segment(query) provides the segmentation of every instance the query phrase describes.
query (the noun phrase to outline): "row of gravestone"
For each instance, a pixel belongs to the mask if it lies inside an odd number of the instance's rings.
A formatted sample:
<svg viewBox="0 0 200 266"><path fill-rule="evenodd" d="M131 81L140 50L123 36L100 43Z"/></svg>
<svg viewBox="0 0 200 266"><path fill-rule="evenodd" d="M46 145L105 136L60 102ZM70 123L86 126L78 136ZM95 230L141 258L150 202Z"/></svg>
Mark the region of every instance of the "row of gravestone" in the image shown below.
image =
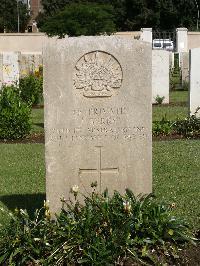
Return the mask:
<svg viewBox="0 0 200 266"><path fill-rule="evenodd" d="M35 71L39 70L39 67L43 65L42 58L42 54L40 53L31 54L25 53L24 54L17 52L5 52L0 54L0 88L3 84L8 85L17 84L19 83L19 79L30 74L35 72Z"/></svg>
<svg viewBox="0 0 200 266"><path fill-rule="evenodd" d="M28 75L34 72L39 69L39 67L43 65L43 59L41 53L37 53L31 54L27 53L11 52L7 53L3 52L5 53L0 54L0 88L2 84L10 85L11 84L18 84L20 78ZM173 53L168 51L160 50L153 50L152 53L152 103L156 103L156 96L164 97L163 103L169 103L169 71L173 64ZM199 105L198 94L199 90L198 86L199 78L198 69L199 53L200 55L199 49L193 49L190 54L191 59L191 71L189 71L189 53L180 53L179 59L179 63L182 71L182 77L183 81L187 81L191 80L190 99L190 112L194 113L196 109ZM189 78L189 73L191 73L191 78ZM194 73L198 73L196 78ZM195 53L195 56L192 55Z"/></svg>
<svg viewBox="0 0 200 266"><path fill-rule="evenodd" d="M14 84L18 84L20 78L28 75L38 69L41 64L42 66L42 55L38 53L36 54L24 54L17 52L9 52L0 54L0 85L3 84L9 85ZM157 95L165 97L163 103L169 103L169 53L165 51L158 51L154 50L152 56L152 64L153 66L152 71L153 71L152 75L153 91L152 98L152 102L155 103L155 99Z"/></svg>

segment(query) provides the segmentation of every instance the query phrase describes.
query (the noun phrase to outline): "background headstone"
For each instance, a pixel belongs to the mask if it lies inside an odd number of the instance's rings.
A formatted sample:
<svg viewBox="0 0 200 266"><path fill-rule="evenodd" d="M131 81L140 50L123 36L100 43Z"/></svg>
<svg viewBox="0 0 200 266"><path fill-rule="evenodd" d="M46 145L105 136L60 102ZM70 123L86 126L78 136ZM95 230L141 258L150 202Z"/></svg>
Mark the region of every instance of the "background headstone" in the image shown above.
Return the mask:
<svg viewBox="0 0 200 266"><path fill-rule="evenodd" d="M169 52L169 59L170 69L172 70L174 67L174 53L173 52Z"/></svg>
<svg viewBox="0 0 200 266"><path fill-rule="evenodd" d="M18 85L19 81L19 59L20 53L16 52L4 52L2 55L2 83L6 85Z"/></svg>
<svg viewBox="0 0 200 266"><path fill-rule="evenodd" d="M106 36L108 37L83 37L49 41L44 49L44 89L45 111L45 146L46 168L46 180L47 198L50 202L51 210L56 213L61 208L60 197L69 198L71 186L78 185L83 193L90 192L90 184L96 180L98 184L97 190L102 192L106 187L110 191L117 190L122 193L128 188L132 189L136 194L152 192L151 167L152 146L151 125L152 121L151 90L151 64L152 60L151 45L135 40Z"/></svg>
<svg viewBox="0 0 200 266"><path fill-rule="evenodd" d="M200 107L200 48L196 48L191 50L190 51L190 98L189 102L190 108L190 113L193 114L194 114L197 108ZM200 116L200 110L198 113L198 116Z"/></svg>
<svg viewBox="0 0 200 266"><path fill-rule="evenodd" d="M176 52L180 53L183 52L188 52L188 29L186 28L177 28L176 31Z"/></svg>
<svg viewBox="0 0 200 266"><path fill-rule="evenodd" d="M22 53L20 57L20 77L22 77L22 78L31 74L39 70L39 66L40 68L43 64L42 53L36 53L32 54L26 53Z"/></svg>
<svg viewBox="0 0 200 266"><path fill-rule="evenodd" d="M180 53L180 59L181 67L182 83L185 82L189 82L189 52L182 52L184 53Z"/></svg>
<svg viewBox="0 0 200 266"><path fill-rule="evenodd" d="M151 44L152 46L152 28L142 28L141 31L141 35L140 37L141 41L147 42Z"/></svg>
<svg viewBox="0 0 200 266"><path fill-rule="evenodd" d="M169 53L168 51L160 50L152 50L152 103L156 103L156 99L157 95L160 97L164 97L163 103L169 103Z"/></svg>

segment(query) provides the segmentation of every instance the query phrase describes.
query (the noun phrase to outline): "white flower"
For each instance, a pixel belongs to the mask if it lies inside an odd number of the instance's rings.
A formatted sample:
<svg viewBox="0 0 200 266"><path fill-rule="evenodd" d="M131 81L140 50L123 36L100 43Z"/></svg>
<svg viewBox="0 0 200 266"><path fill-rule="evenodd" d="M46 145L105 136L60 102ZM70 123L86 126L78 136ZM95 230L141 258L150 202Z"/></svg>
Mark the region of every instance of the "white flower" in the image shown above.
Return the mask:
<svg viewBox="0 0 200 266"><path fill-rule="evenodd" d="M127 202L123 202L124 210L129 213L131 210L131 206L130 202L126 201Z"/></svg>
<svg viewBox="0 0 200 266"><path fill-rule="evenodd" d="M72 188L72 192L74 193L78 193L79 189L80 188L76 185L75 184Z"/></svg>

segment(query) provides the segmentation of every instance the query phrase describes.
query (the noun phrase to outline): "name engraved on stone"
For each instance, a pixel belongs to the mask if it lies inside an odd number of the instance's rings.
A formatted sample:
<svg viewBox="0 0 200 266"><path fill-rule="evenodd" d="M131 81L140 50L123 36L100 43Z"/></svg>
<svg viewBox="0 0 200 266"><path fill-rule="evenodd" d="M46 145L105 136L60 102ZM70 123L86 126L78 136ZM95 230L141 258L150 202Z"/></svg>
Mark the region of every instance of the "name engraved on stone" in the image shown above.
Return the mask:
<svg viewBox="0 0 200 266"><path fill-rule="evenodd" d="M114 174L118 176L119 174L119 167L111 168L104 168L102 165L102 150L103 146L96 146L96 147L98 151L98 164L96 168L90 168L80 169L79 167L79 178L81 179L83 175L84 174L88 174L92 173L92 174L96 173L98 176L98 183L100 188L100 192L101 192L102 180L102 175L103 173L110 174Z"/></svg>
<svg viewBox="0 0 200 266"><path fill-rule="evenodd" d="M82 56L77 63L75 67L74 78L74 89L78 89L83 91L83 97L93 98L110 97L121 87L122 83L123 75L121 66L117 59L112 55L108 53L101 51L93 51Z"/></svg>

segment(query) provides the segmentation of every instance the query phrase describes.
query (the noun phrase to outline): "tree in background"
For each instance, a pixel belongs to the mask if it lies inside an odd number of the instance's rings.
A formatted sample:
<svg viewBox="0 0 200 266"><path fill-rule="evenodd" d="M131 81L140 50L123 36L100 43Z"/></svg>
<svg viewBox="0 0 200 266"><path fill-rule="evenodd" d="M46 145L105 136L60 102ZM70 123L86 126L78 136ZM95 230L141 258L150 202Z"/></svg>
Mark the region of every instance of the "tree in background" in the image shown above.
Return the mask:
<svg viewBox="0 0 200 266"><path fill-rule="evenodd" d="M26 5L21 2L21 0L18 1L18 10L17 7L17 0L0 0L0 32L4 32L4 30L7 32L17 32L18 28L18 13L19 11L20 32L24 32L26 28L30 17L29 12Z"/></svg>
<svg viewBox="0 0 200 266"><path fill-rule="evenodd" d="M53 16L48 18L45 22L41 28L41 30L45 32L50 36L54 36L58 35L61 38L66 35L71 36L90 35L111 34L116 30L113 13L114 13L113 7L111 5L107 5L92 3L83 4L79 3L73 3L66 5L64 9Z"/></svg>
<svg viewBox="0 0 200 266"><path fill-rule="evenodd" d="M186 27L189 29L195 29L197 22L197 7L196 3L198 3L200 9L200 0L42 0L44 11L38 18L38 25L41 29L45 30L46 27L42 27L48 21L48 25L53 18L52 25L55 16L59 14L62 11L68 6L74 3L78 6L83 4L88 5L92 3L97 4L107 5L108 4L112 6L114 11L113 16L113 22L115 23L117 31L126 31L139 30L144 27L151 27L155 29L164 30L173 30L178 27Z"/></svg>
<svg viewBox="0 0 200 266"><path fill-rule="evenodd" d="M126 13L125 4L126 0L42 0L43 10L43 12L39 14L38 18L37 19L37 24L40 29L43 28L44 30L43 26L46 22L48 20L56 14L57 14L61 11L68 5L75 3L78 5L83 5L83 4L87 5L94 4L108 5L113 7L112 12L112 18L113 22L116 26L117 30L123 30L124 26L123 27Z"/></svg>

